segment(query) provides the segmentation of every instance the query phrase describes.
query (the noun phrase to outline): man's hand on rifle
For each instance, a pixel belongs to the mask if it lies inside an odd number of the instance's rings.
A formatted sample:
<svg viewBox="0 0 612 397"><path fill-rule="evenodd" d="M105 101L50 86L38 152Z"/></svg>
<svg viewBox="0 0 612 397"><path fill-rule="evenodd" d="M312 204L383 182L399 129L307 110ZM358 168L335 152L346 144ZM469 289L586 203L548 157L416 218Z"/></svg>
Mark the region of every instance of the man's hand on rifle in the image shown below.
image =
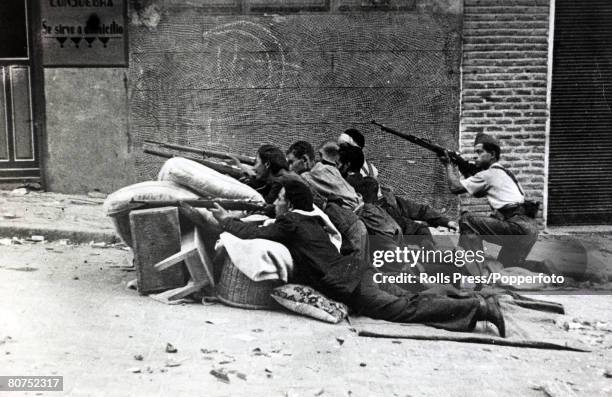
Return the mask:
<svg viewBox="0 0 612 397"><path fill-rule="evenodd" d="M242 173L246 175L247 177L251 177L255 176L255 173L250 165L242 164L238 158L232 155L228 155L228 160L231 165L236 167L240 169Z"/></svg>
<svg viewBox="0 0 612 397"><path fill-rule="evenodd" d="M232 217L229 212L222 207L222 206L217 203L214 203L214 208L210 209L211 212L215 218L216 219L220 222L226 219L232 218Z"/></svg>
<svg viewBox="0 0 612 397"><path fill-rule="evenodd" d="M443 154L439 154L438 157L442 164L447 165L451 163L450 157L448 153L448 150L444 150Z"/></svg>

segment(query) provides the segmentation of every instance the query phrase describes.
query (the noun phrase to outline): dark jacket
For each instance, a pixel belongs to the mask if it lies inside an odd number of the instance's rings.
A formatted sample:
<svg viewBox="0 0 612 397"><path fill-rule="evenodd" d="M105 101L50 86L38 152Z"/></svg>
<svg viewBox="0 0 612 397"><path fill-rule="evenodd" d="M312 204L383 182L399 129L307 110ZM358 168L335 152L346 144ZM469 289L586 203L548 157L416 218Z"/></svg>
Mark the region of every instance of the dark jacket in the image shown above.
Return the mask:
<svg viewBox="0 0 612 397"><path fill-rule="evenodd" d="M278 217L274 224L262 227L232 219L227 219L221 222L220 226L226 231L240 238L247 239L262 238L280 242L288 248L294 261L294 271L290 282L308 285L329 297L336 300L345 301L355 289L360 281L364 269L362 263L352 257L346 257L341 255L330 241L328 236L323 227L323 222L320 217L302 215L291 211Z"/></svg>

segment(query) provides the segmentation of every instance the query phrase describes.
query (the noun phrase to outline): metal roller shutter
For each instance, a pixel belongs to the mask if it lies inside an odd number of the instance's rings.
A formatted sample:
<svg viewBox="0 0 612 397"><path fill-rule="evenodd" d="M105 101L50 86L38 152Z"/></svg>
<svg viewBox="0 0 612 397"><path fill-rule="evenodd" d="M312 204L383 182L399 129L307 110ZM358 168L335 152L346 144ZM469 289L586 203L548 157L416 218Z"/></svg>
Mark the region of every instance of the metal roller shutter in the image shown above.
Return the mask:
<svg viewBox="0 0 612 397"><path fill-rule="evenodd" d="M556 0L551 103L548 192L548 225L612 224L612 0Z"/></svg>

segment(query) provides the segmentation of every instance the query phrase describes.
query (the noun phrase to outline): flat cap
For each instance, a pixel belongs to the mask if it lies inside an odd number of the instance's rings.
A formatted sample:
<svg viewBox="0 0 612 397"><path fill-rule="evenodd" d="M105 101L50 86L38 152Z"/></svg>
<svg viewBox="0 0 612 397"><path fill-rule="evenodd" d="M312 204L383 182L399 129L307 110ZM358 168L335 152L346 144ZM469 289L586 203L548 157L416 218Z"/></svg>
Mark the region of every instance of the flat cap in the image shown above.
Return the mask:
<svg viewBox="0 0 612 397"><path fill-rule="evenodd" d="M498 141L493 137L485 133L479 132L481 133L478 133L475 139L474 145L487 143L495 146L500 149L500 145Z"/></svg>

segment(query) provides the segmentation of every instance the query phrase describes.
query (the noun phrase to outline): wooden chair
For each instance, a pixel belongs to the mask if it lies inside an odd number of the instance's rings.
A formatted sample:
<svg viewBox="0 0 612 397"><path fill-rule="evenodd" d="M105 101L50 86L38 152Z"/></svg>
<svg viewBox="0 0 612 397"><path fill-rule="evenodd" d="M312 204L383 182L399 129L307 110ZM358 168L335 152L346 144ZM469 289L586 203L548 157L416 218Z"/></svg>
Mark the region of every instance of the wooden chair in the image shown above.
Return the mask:
<svg viewBox="0 0 612 397"><path fill-rule="evenodd" d="M212 262L200 238L198 229L196 228L181 236L181 251L155 264L154 268L159 271L178 265L184 260L191 280L183 287L173 289L163 293L164 297L169 301L177 300L198 291L208 285L214 287L213 266Z"/></svg>

